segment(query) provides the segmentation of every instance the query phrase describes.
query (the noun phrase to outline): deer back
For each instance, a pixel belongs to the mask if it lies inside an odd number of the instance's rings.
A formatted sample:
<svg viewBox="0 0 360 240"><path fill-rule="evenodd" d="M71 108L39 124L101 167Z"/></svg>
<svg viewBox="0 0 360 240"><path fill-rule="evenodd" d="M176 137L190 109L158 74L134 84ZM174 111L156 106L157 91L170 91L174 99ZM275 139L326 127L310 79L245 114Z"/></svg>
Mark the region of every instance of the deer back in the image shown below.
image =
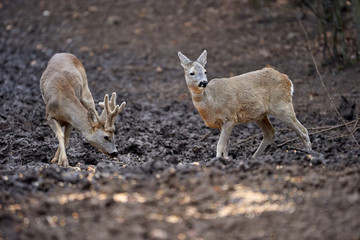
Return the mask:
<svg viewBox="0 0 360 240"><path fill-rule="evenodd" d="M279 106L279 103L291 101L291 92L292 84L287 76L271 68L264 68L264 69L229 78L212 79L203 93L202 101L193 103L206 123L209 127L220 127L222 123L230 120L236 123L244 123L253 121L260 118L266 114L271 112L271 108Z"/></svg>
<svg viewBox="0 0 360 240"><path fill-rule="evenodd" d="M82 92L84 86L87 86L87 81L86 74L84 68L81 63L74 55L66 53L60 53L53 56L48 63L47 67L42 76L40 82L41 93L46 104L51 101L57 101L74 95L80 100Z"/></svg>

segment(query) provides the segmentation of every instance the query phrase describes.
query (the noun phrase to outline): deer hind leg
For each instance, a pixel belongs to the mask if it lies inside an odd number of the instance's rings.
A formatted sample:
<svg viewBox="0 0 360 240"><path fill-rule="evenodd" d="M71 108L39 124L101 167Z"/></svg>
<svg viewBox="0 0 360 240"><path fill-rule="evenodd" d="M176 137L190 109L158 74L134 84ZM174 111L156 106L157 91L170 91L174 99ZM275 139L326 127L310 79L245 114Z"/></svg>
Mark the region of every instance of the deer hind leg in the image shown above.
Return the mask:
<svg viewBox="0 0 360 240"><path fill-rule="evenodd" d="M228 158L229 141L232 130L234 126L235 125L231 122L227 122L222 125L221 130L220 137L217 146L217 152L216 157L220 157L223 156L224 158Z"/></svg>
<svg viewBox="0 0 360 240"><path fill-rule="evenodd" d="M65 126L64 133L64 139L65 149L68 146L70 134L73 128L72 125L68 124Z"/></svg>
<svg viewBox="0 0 360 240"><path fill-rule="evenodd" d="M266 115L260 120L256 121L256 124L262 129L263 133L263 138L260 144L260 145L252 157L256 157L263 153L263 152L266 148L272 141L273 138L275 134L275 131L271 123Z"/></svg>
<svg viewBox="0 0 360 240"><path fill-rule="evenodd" d="M48 123L56 135L57 138L59 142L59 146L55 155L51 162L53 163L57 163L61 166L65 167L69 167L69 165L66 154L65 149L65 137L60 124L53 118L49 118L48 121Z"/></svg>
<svg viewBox="0 0 360 240"><path fill-rule="evenodd" d="M296 117L292 104L286 108L282 109L278 109L274 116L284 123L291 129L296 132L299 137L302 141L306 150L312 150L311 145L311 144L307 129L300 123Z"/></svg>

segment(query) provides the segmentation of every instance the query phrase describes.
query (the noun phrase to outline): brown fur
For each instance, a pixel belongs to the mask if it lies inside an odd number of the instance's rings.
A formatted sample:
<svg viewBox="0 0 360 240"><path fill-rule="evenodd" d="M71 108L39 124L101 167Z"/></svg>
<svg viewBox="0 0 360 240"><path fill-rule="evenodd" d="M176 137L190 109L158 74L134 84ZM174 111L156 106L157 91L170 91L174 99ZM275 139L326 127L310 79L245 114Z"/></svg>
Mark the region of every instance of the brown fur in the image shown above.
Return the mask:
<svg viewBox="0 0 360 240"><path fill-rule="evenodd" d="M254 122L262 129L264 136L263 140L253 157L260 155L271 142L275 132L267 116L269 113L286 124L299 135L303 142L306 149L311 150L311 145L307 131L296 118L292 102L292 83L288 76L277 71L271 68L266 68L229 78L220 78L211 80L204 89L202 83L207 81L205 68L207 52L205 50L200 56L197 61L192 61L180 52L178 54L185 72L185 78L195 107L198 111L203 119L206 126L213 128L219 128L221 131L220 138L217 147L217 157L223 156L228 158L228 144L233 127L239 124Z"/></svg>
<svg viewBox="0 0 360 240"><path fill-rule="evenodd" d="M69 166L65 150L72 127L81 132L88 140L93 145L106 154L112 154L117 153L113 138L114 126L113 126L115 117L121 112L125 105L125 102L120 107L115 103L116 95L114 92L109 103L107 94L105 97L104 102L100 104L105 108L100 118L95 108L95 104L91 93L88 87L87 76L84 68L80 61L73 55L68 53L60 53L54 55L50 60L40 80L40 87L43 99L46 105L46 117L49 124L59 140L59 147L51 163L57 163L62 166L67 167ZM106 141L102 138L106 137L112 141ZM64 133L61 127L65 128Z"/></svg>
<svg viewBox="0 0 360 240"><path fill-rule="evenodd" d="M266 114L270 113L271 109L278 105L279 102L290 103L292 102L290 91L291 83L287 76L271 68L264 68L264 69L229 78L214 79L210 81L204 92L202 94L202 98L198 100L193 98L194 104L208 127L215 128L220 128L223 122L232 121L239 124L246 123L262 118ZM225 105L229 107L224 108Z"/></svg>

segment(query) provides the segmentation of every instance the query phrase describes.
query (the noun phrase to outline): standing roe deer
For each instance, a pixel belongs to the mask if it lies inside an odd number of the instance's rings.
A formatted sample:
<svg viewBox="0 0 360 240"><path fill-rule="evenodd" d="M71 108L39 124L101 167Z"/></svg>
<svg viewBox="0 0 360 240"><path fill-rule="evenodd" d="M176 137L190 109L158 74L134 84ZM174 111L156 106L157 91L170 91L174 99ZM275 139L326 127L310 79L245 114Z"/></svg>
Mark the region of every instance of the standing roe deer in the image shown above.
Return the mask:
<svg viewBox="0 0 360 240"><path fill-rule="evenodd" d="M208 127L221 129L220 138L217 145L217 152L216 157L228 158L228 144L233 127L238 124L254 122L263 130L263 139L253 157L259 156L272 141L275 131L267 116L269 113L277 118L297 133L303 142L306 150L311 150L311 144L309 138L307 129L297 120L292 103L293 85L288 76L277 71L271 68L266 68L230 78L224 78L214 79L208 82L206 74L205 66L207 62L207 53L205 49L196 61L192 61L180 52L177 52L185 72L185 79L192 98L193 103Z"/></svg>
<svg viewBox="0 0 360 240"><path fill-rule="evenodd" d="M40 87L43 99L46 105L46 117L49 125L56 135L59 142L59 146L51 162L57 163L61 166L68 167L69 165L65 151L65 147L67 146L72 128L74 128L81 132L89 142L101 152L114 157L118 154L115 144L114 134L115 128L114 123L116 116L125 108L125 101L120 106L116 104L116 93L112 93L110 101L107 93L104 98L104 102L100 102L98 105L104 109L99 117L95 108L95 104L91 93L88 87L87 76L84 68L80 61L73 55L68 53L58 53L51 58L40 80ZM61 128L64 127L64 132Z"/></svg>

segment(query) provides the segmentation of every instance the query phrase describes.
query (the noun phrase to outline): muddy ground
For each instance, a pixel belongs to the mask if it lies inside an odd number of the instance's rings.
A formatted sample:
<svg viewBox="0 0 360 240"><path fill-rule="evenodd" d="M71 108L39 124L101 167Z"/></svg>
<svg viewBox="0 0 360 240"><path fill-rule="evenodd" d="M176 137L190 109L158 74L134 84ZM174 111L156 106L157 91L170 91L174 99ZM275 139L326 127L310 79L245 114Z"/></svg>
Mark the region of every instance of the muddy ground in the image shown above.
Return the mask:
<svg viewBox="0 0 360 240"><path fill-rule="evenodd" d="M143 0L105 1L39 1L1 0L0 5L0 131L0 239L345 239L360 239L360 149L349 136L331 105L318 79L308 52L304 35L297 19L302 11L291 7L284 1L262 3L260 8L255 8L247 1L218 0L204 1L147 1ZM179 50L194 60L204 48L208 51L208 78L234 75L262 68L269 65L289 75L295 84L294 104L298 118L309 130L313 148L319 154L309 154L300 150L302 146L299 140L285 142L297 136L277 120L270 118L277 130L274 142L260 158L250 159L261 140L261 131L254 123L236 127L231 137L230 159L215 158L218 130L207 128L191 102L177 54ZM88 74L89 84L96 103L101 101L105 93L117 92L119 101L127 101L126 108L116 122L116 140L120 156L111 160L96 150L76 130L72 133L67 153L71 168L65 169L49 163L59 144L45 120L45 110L39 88L39 79L52 55L58 52L71 52L81 60ZM360 142L360 135L357 124L360 102L359 63L340 71L333 66L319 66L326 85L335 103ZM309 34L316 59L321 63L321 47L314 31L315 20L307 16L303 20Z"/></svg>

